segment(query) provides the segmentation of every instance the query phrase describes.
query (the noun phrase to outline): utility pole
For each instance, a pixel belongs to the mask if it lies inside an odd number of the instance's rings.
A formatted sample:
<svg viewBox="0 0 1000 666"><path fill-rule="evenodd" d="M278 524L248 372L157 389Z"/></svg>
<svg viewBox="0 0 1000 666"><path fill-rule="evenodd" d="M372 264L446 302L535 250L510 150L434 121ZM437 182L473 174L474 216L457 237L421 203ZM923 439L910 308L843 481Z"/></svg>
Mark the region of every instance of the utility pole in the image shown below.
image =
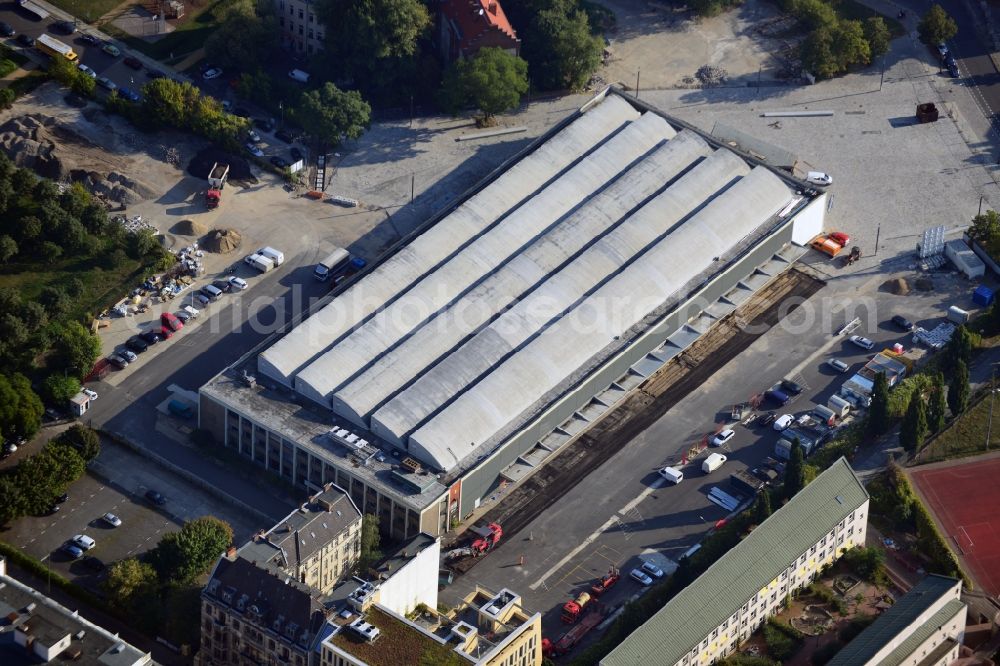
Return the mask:
<svg viewBox="0 0 1000 666"><path fill-rule="evenodd" d="M640 75L641 69L637 70L635 96L637 100L639 97L639 87Z"/></svg>
<svg viewBox="0 0 1000 666"><path fill-rule="evenodd" d="M880 236L880 223L877 228L876 240L875 245L875 249L873 255L873 256L877 256Z"/></svg>
<svg viewBox="0 0 1000 666"><path fill-rule="evenodd" d="M414 198L414 190L415 174L411 173L411 195L410 202L412 205Z"/></svg>
<svg viewBox="0 0 1000 666"><path fill-rule="evenodd" d="M982 214L982 208L984 197L983 195L980 195L979 202L979 208L978 210L977 217Z"/></svg>
<svg viewBox="0 0 1000 666"><path fill-rule="evenodd" d="M995 382L995 371L996 367L995 363L991 368L990 397L990 407L985 445L986 450L989 450L990 446L991 431L993 411L995 390L994 388Z"/></svg>

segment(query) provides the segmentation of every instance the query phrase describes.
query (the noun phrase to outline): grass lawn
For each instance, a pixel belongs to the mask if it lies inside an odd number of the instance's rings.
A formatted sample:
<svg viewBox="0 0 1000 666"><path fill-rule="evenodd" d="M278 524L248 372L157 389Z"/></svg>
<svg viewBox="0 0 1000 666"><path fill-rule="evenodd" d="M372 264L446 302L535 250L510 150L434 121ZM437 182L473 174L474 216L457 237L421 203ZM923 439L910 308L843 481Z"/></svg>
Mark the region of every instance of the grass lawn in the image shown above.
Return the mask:
<svg viewBox="0 0 1000 666"><path fill-rule="evenodd" d="M75 300L68 314L72 318L82 321L98 314L124 296L143 279L153 272L150 268L130 259L121 268L108 270L95 266L93 259L81 260L65 259L43 267L36 264L9 264L0 268L0 288L9 287L17 290L24 301L34 300L45 286L67 286L73 278L83 282L83 293Z"/></svg>
<svg viewBox="0 0 1000 666"><path fill-rule="evenodd" d="M52 4L84 21L88 23L92 23L119 5L123 4L123 0L48 0Z"/></svg>
<svg viewBox="0 0 1000 666"><path fill-rule="evenodd" d="M990 410L990 401L987 397L968 409L962 416L957 419L926 447L919 453L918 460L922 463L932 462L947 459L964 457L977 454L984 451ZM991 432L991 449L1000 448L1000 401L996 401L995 408L996 421Z"/></svg>
<svg viewBox="0 0 1000 666"><path fill-rule="evenodd" d="M840 18L848 20L858 20L863 21L876 15L882 16L893 38L897 38L907 33L902 24L893 17L888 16L884 14L879 14L867 6L862 4L856 0L842 0L833 6Z"/></svg>
<svg viewBox="0 0 1000 666"><path fill-rule="evenodd" d="M5 58L0 61L0 77L4 77L18 69L19 65L11 60Z"/></svg>
<svg viewBox="0 0 1000 666"><path fill-rule="evenodd" d="M214 11L229 0L216 0L204 7L192 9L191 13L185 16L183 22L177 25L175 30L159 40L152 42L126 34L109 24L103 27L124 41L129 47L142 52L148 56L160 61L180 60L184 55L203 47L206 40L219 26L219 19Z"/></svg>

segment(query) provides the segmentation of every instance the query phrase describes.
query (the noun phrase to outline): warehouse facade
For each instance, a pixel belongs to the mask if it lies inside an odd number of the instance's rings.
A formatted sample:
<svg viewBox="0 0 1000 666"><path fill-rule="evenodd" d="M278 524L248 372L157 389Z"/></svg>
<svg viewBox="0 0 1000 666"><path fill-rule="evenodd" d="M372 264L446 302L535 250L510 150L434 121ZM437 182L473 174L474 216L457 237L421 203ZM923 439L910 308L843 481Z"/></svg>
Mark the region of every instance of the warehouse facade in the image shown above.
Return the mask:
<svg viewBox="0 0 1000 666"><path fill-rule="evenodd" d="M614 91L606 91L514 157L288 333L221 373L200 390L200 424L221 442L297 484L333 482L348 490L363 512L379 513L392 536L445 532L503 484L521 479L579 431L582 411L610 406L655 367L662 366L790 265L823 226L826 196Z"/></svg>
<svg viewBox="0 0 1000 666"><path fill-rule="evenodd" d="M821 474L680 592L601 661L601 666L632 666L636 664L661 664L665 666L692 666L712 663L731 653L770 617L782 609L789 594L811 582L823 567L837 560L845 551L865 543L869 501L868 493L845 459L841 458Z"/></svg>

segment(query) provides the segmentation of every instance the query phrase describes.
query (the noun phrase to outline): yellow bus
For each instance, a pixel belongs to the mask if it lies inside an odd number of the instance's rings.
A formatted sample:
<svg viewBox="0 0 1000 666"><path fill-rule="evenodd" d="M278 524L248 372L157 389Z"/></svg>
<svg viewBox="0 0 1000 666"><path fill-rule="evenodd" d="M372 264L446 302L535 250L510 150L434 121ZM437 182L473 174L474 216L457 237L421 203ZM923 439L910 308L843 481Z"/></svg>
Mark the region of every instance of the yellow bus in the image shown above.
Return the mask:
<svg viewBox="0 0 1000 666"><path fill-rule="evenodd" d="M77 62L78 56L70 46L58 40L47 34L41 34L36 41L36 47L42 52L54 57L61 56L72 62Z"/></svg>

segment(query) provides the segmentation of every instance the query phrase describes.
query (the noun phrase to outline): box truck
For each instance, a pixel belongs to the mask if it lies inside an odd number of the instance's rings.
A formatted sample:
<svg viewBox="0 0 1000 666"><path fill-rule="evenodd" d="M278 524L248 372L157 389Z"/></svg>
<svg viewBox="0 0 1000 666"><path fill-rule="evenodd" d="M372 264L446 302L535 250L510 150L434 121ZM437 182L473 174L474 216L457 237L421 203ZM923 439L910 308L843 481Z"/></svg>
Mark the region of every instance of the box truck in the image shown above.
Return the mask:
<svg viewBox="0 0 1000 666"><path fill-rule="evenodd" d="M727 458L726 456L718 453L713 453L707 457L702 464L702 471L707 474L711 473L721 467L726 462Z"/></svg>
<svg viewBox="0 0 1000 666"><path fill-rule="evenodd" d="M284 256L282 252L271 247L265 247L258 250L256 253L270 259L275 267L280 266L284 260Z"/></svg>
<svg viewBox="0 0 1000 666"><path fill-rule="evenodd" d="M268 272L274 268L274 264L271 259L258 253L254 253L246 257L244 261L249 265L264 273Z"/></svg>
<svg viewBox="0 0 1000 666"><path fill-rule="evenodd" d="M332 275L347 264L350 260L350 253L345 249L341 248L337 248L315 266L314 273L314 278L322 282L329 280Z"/></svg>

